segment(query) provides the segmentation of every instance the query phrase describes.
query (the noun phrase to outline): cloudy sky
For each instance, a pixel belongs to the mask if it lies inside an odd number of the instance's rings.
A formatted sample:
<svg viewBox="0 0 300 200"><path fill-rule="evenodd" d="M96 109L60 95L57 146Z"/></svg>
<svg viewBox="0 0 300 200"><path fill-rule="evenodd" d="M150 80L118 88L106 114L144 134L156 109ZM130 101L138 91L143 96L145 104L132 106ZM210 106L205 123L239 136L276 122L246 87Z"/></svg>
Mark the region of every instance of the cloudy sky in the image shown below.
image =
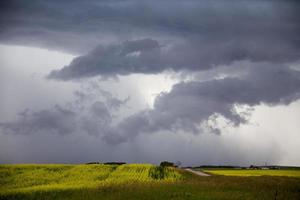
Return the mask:
<svg viewBox="0 0 300 200"><path fill-rule="evenodd" d="M158 163L162 160L180 161L185 165L223 164L228 165L272 164L287 165L300 165L300 2L290 0L211 0L185 0L148 1L138 0L101 0L79 1L58 0L48 1L2 0L0 7L0 163L78 163L94 161L114 161Z"/></svg>

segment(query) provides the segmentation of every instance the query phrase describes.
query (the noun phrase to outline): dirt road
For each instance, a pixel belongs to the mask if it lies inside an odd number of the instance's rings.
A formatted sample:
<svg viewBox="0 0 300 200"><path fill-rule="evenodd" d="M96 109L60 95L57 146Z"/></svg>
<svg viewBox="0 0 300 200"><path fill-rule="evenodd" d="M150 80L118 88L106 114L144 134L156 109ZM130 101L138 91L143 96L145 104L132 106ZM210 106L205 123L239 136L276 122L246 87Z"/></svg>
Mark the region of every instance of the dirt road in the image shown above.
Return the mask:
<svg viewBox="0 0 300 200"><path fill-rule="evenodd" d="M212 176L201 171L196 171L189 168L185 169L185 170L193 173L199 176Z"/></svg>

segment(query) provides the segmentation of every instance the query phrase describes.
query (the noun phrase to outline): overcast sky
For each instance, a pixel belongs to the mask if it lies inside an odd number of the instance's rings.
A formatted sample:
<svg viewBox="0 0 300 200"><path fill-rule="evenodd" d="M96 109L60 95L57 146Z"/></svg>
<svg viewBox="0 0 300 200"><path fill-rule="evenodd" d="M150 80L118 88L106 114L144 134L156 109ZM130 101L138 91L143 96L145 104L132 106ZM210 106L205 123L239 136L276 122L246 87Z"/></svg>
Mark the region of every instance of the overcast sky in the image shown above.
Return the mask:
<svg viewBox="0 0 300 200"><path fill-rule="evenodd" d="M163 160L180 161L185 165L244 165L257 164L300 165L300 2L290 0L239 0L185 1L175 0L157 1L125 0L75 1L61 0L45 1L5 0L0 3L0 163L78 163L96 161L105 162L109 161L142 162L158 163Z"/></svg>

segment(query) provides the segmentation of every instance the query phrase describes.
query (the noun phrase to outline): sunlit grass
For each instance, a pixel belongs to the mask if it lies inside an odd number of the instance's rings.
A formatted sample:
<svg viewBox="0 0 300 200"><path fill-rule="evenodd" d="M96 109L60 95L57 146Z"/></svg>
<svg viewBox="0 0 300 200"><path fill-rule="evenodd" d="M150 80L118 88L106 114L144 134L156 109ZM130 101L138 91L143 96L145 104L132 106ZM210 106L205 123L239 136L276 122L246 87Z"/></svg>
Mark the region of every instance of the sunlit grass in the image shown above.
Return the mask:
<svg viewBox="0 0 300 200"><path fill-rule="evenodd" d="M202 169L204 172L217 175L234 176L282 176L295 177L299 177L300 179L300 169L256 169Z"/></svg>

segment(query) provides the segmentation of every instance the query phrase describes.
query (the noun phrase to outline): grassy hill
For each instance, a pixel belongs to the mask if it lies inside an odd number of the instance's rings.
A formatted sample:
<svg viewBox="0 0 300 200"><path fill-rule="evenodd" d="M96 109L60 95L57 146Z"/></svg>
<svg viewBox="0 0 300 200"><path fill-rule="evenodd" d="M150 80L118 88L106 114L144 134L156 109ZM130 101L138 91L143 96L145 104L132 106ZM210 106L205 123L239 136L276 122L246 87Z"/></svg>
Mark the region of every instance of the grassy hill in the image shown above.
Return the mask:
<svg viewBox="0 0 300 200"><path fill-rule="evenodd" d="M186 171L170 167L163 168L148 164L105 165L100 164L84 165L51 165L0 165L0 200L50 200L54 199L63 200L78 200L87 199L94 200L109 199L113 200L120 199L134 199L138 200L149 199L187 199L194 200L198 199L211 200L235 200L239 199L258 200L262 199L293 200L298 200L300 196L300 178L268 176L256 177L220 176L200 177Z"/></svg>

